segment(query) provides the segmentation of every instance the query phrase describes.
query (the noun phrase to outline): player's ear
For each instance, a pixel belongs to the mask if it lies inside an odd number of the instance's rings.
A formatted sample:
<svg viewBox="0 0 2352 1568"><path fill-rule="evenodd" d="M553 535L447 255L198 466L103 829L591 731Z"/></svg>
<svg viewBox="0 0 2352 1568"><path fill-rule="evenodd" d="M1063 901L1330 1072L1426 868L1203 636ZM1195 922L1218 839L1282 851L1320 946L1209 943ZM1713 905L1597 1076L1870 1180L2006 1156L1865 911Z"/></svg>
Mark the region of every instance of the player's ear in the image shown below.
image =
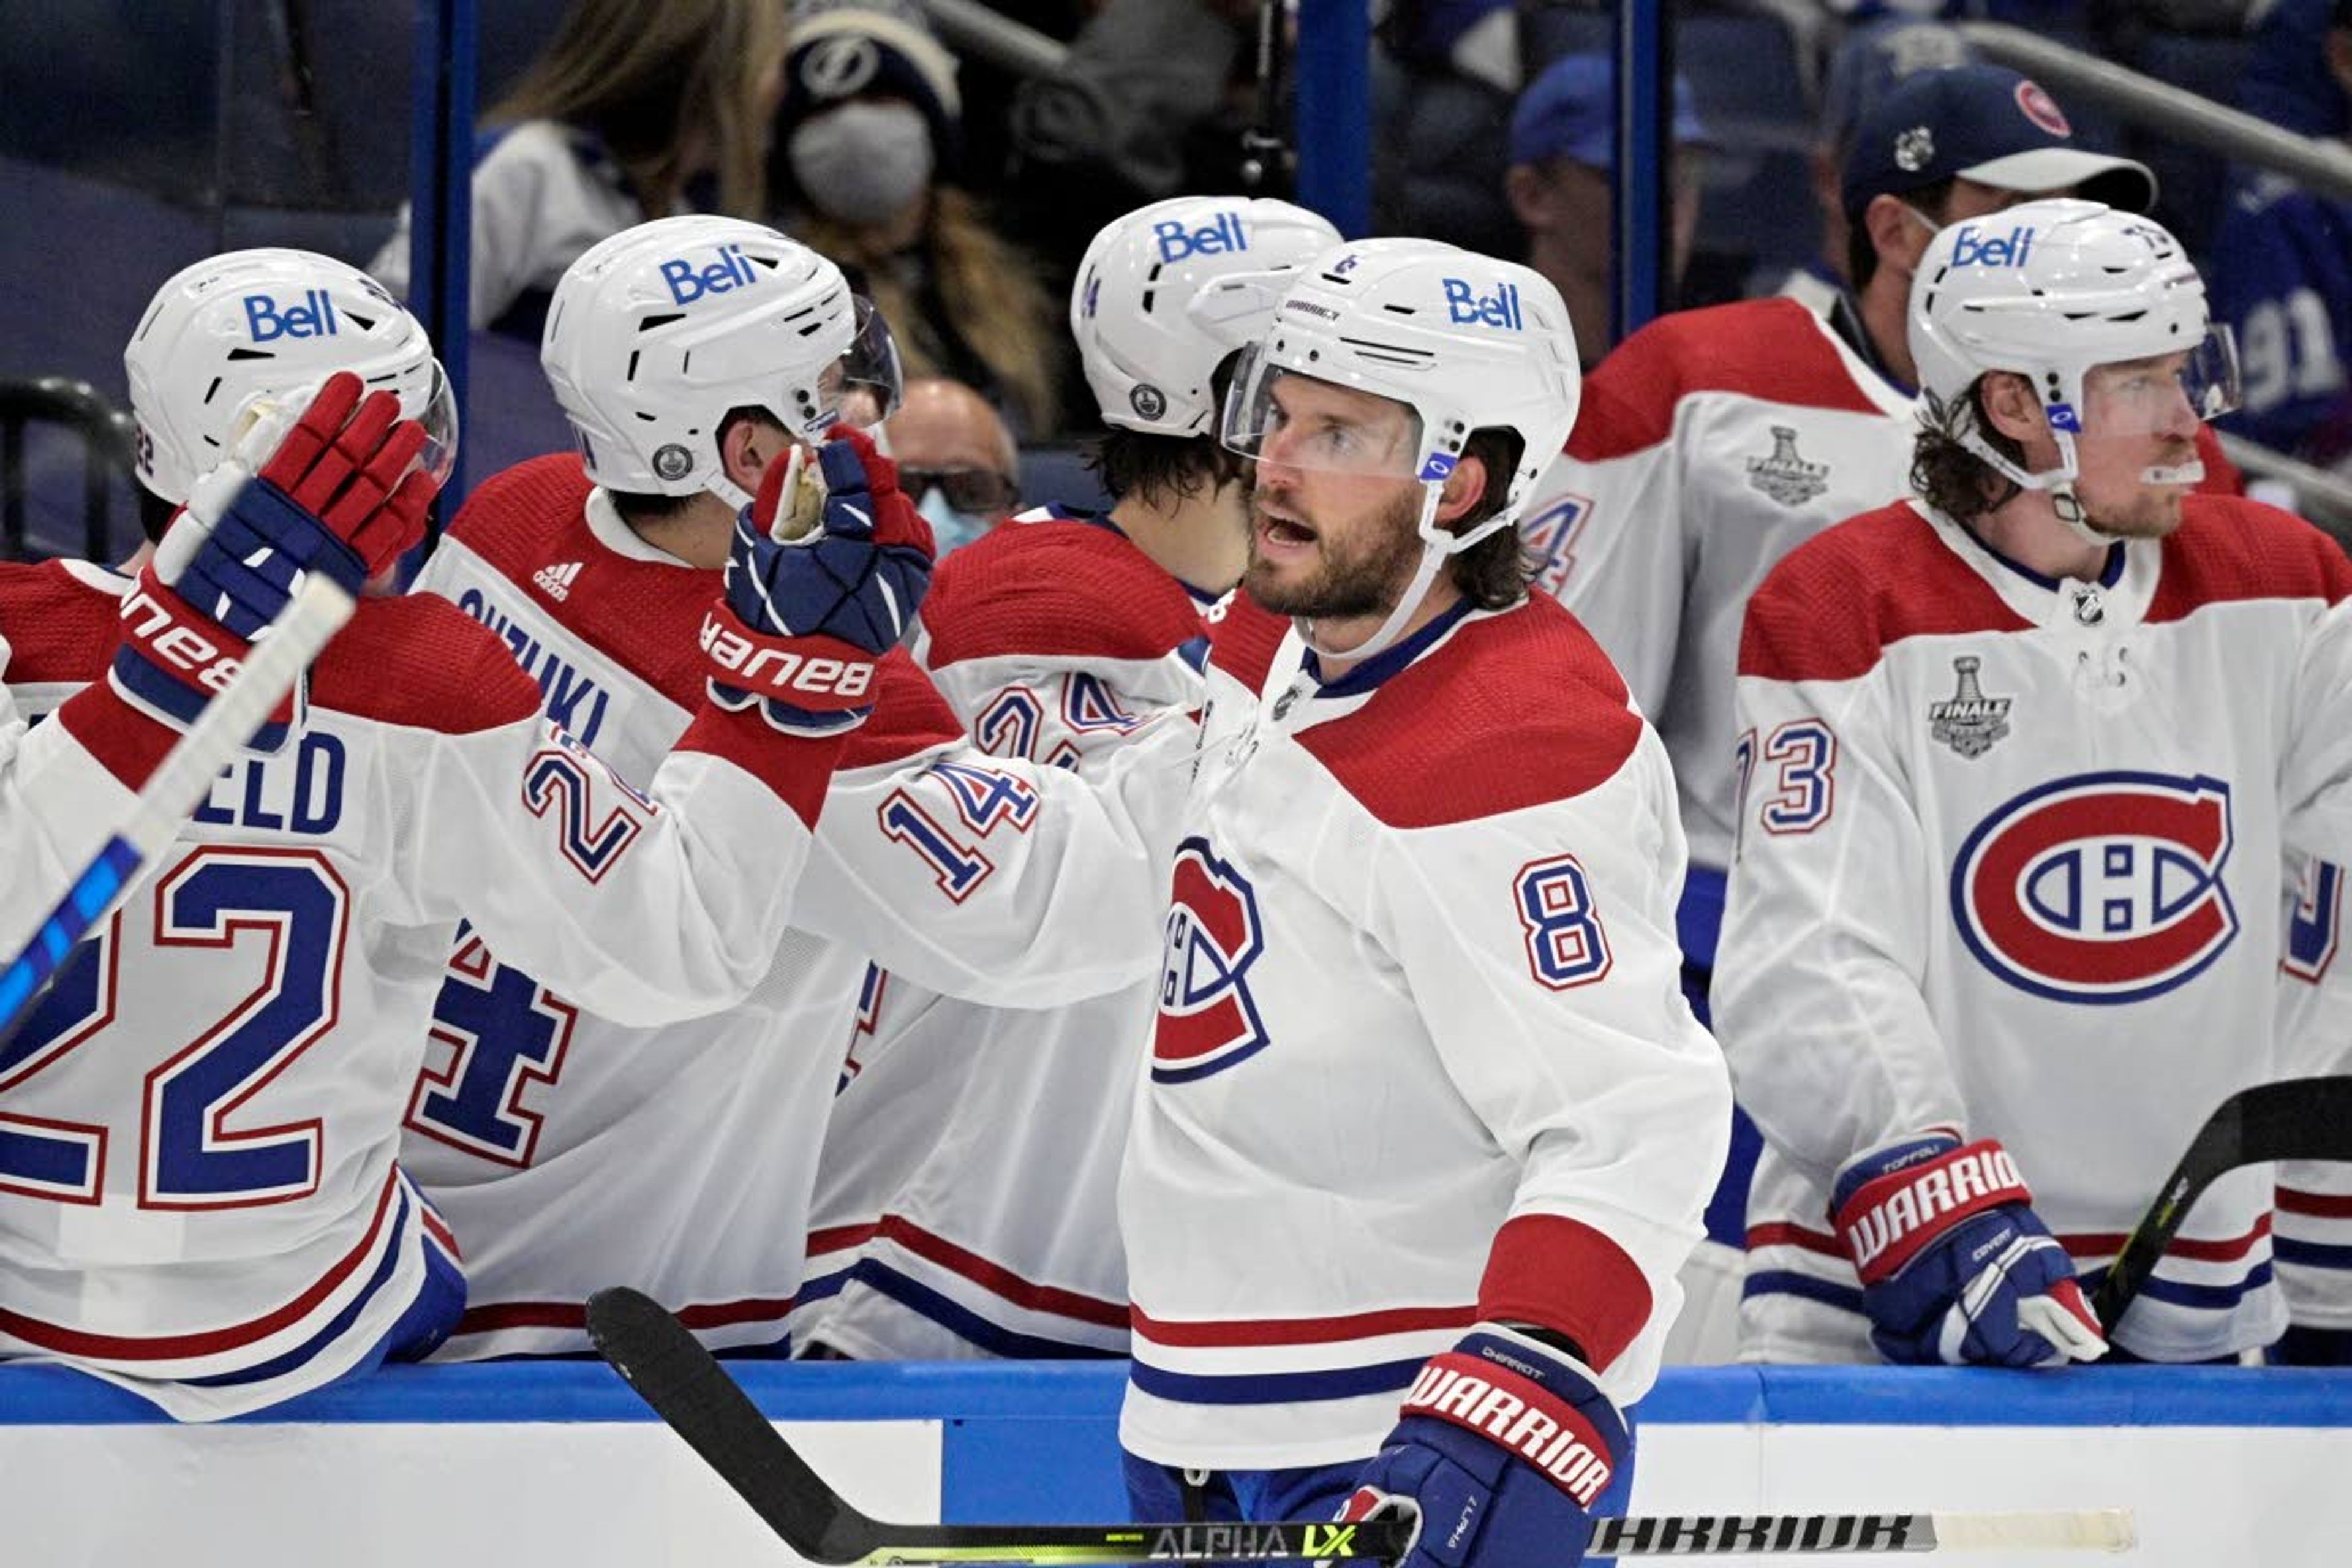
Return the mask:
<svg viewBox="0 0 2352 1568"><path fill-rule="evenodd" d="M1979 395L1988 423L1999 433L2021 443L2047 434L2047 417L2026 378L2008 372L1989 372L1981 381Z"/></svg>
<svg viewBox="0 0 2352 1568"><path fill-rule="evenodd" d="M757 494L768 464L782 458L789 450L791 439L782 427L770 421L754 417L740 417L730 420L720 432L719 441L722 468L730 481L748 493Z"/></svg>
<svg viewBox="0 0 2352 1568"><path fill-rule="evenodd" d="M1441 524L1450 523L1462 517L1480 501L1487 489L1487 467L1483 458L1465 452L1444 482L1434 521Z"/></svg>

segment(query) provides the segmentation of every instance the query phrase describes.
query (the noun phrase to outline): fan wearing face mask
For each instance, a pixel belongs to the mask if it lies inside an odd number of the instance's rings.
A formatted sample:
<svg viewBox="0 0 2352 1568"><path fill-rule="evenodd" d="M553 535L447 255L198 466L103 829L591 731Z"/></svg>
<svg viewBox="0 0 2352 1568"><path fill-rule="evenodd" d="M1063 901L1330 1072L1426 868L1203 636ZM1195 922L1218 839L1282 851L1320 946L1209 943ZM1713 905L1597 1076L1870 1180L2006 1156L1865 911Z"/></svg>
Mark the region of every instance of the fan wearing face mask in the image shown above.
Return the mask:
<svg viewBox="0 0 2352 1568"><path fill-rule="evenodd" d="M980 389L1025 437L1057 429L1063 345L1055 302L1034 280L1034 267L992 227L975 199L955 184L962 141L955 58L936 40L912 0L800 0L790 26L783 99L773 140L770 182L786 208L782 226L840 263L894 325L909 375L949 375Z"/></svg>
<svg viewBox="0 0 2352 1568"><path fill-rule="evenodd" d="M1015 510L1019 492L1018 453L1013 437L996 410L971 386L947 377L922 377L907 384L901 404L884 425L889 449L899 467L902 488L933 528L939 557L986 532Z"/></svg>

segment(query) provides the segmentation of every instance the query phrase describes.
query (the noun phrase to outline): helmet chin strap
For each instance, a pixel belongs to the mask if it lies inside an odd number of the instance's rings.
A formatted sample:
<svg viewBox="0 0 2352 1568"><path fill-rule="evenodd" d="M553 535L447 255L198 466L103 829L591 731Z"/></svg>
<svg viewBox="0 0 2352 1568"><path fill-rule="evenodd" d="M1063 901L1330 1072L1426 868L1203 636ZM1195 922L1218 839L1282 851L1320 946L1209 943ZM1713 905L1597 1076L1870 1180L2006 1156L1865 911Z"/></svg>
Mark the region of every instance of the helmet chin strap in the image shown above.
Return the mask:
<svg viewBox="0 0 2352 1568"><path fill-rule="evenodd" d="M1439 570L1449 557L1475 545L1515 520L1508 510L1467 531L1457 535L1436 528L1434 516L1443 498L1444 481L1423 481L1425 495L1416 531L1422 542L1421 559L1412 578L1380 626L1363 643L1346 648L1330 647L1318 639L1311 617L1293 618L1304 643L1321 658L1360 661L1386 651L1397 639L1434 582Z"/></svg>
<svg viewBox="0 0 2352 1568"><path fill-rule="evenodd" d="M2047 493L2058 521L2078 542L2103 547L2114 541L2087 521L2074 487L2079 472L2074 439L2069 432L2051 430L2060 458L2057 468L2039 473L2029 471L1997 450L1973 428L1962 437L1964 445L2002 475L2023 489Z"/></svg>

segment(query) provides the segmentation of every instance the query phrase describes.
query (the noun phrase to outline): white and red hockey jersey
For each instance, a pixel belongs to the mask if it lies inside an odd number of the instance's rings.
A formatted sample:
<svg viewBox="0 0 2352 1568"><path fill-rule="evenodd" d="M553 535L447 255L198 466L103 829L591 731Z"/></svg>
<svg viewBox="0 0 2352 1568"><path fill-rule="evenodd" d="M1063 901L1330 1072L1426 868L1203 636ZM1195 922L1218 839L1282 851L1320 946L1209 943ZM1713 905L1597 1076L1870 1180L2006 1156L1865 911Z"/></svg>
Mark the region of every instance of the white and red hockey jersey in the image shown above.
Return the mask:
<svg viewBox="0 0 2352 1568"><path fill-rule="evenodd" d="M992 1008L945 998L877 970L860 1010L852 1056L859 1070L845 1084L827 1131L812 1215L809 1276L792 1325L795 1344L820 1343L859 1360L1123 1355L1129 1335L1126 1272L1116 1213L1116 1181L1157 992L1156 977L1053 1011ZM1013 517L940 562L912 648L982 752L1090 773L1157 711L1187 715L1201 707L1210 596L1192 593L1107 521L1045 507Z"/></svg>
<svg viewBox="0 0 2352 1568"><path fill-rule="evenodd" d="M136 1391L183 1419L213 1418L263 1407L363 1365L425 1284L427 1249L447 1237L394 1163L397 1136L451 938L461 915L590 1005L645 1024L727 1007L758 981L782 930L837 740L805 746L746 717L706 711L642 796L538 715L537 692L494 638L443 602L370 598L312 668L308 720L276 754L248 753L227 770L147 884L68 966L0 1061L1 1356L65 1363ZM102 678L114 647L114 595L61 567L37 567L0 575L0 621L71 634L82 647L18 645L12 670L36 684L95 680L26 741L27 750L79 740L129 786L142 781L177 735L119 701Z"/></svg>
<svg viewBox="0 0 2352 1568"><path fill-rule="evenodd" d="M630 1284L663 1300L715 1348L775 1345L802 1279L810 1187L870 955L938 987L1053 1005L1130 978L1150 962L1150 856L1133 830L1061 770L977 757L921 671L901 652L883 660L875 716L848 736L786 934L746 1003L724 1014L656 1029L630 1027L492 943L457 951L434 1016L434 1046L408 1107L404 1158L447 1217L467 1252L470 1306L441 1359L585 1352L584 1299L605 1285ZM488 481L470 500L418 583L491 627L536 680L551 715L585 733L623 769L659 755L690 715L704 677L695 639L718 577L647 546L567 453L527 461ZM1050 957L1056 931L1131 927L1130 950L1055 967ZM1057 826L1032 833L1041 811Z"/></svg>
<svg viewBox="0 0 2352 1568"><path fill-rule="evenodd" d="M1733 704L1741 624L1748 596L1782 555L1822 529L1907 494L1916 399L1857 352L1820 313L1794 299L1767 298L1664 315L1619 345L1590 376L1566 454L1539 481L1521 531L1546 557L1540 581L1574 611L1612 658L1666 743L1681 793L1696 899L1708 899L1730 854L1734 832ZM2207 431L2200 438L2210 489L2234 489L2236 477ZM1697 963L1709 960L1713 920L1685 929Z"/></svg>
<svg viewBox="0 0 2352 1568"><path fill-rule="evenodd" d="M2352 1072L2352 955L2344 952L2345 865L2305 857L2293 886L2286 912L2286 945L2281 966L2279 1029L2285 1063L2283 1078ZM2279 1280L2294 1326L2352 1331L2352 1163L2284 1163L2278 1172L2273 1243Z"/></svg>
<svg viewBox="0 0 2352 1568"><path fill-rule="evenodd" d="M2035 1195L2036 1211L2087 1273L2111 1258L2197 1126L2231 1092L2284 1074L2273 1024L2282 950L2282 851L2344 853L2352 837L2352 570L2334 542L2287 513L2235 499L2191 497L2171 538L2114 545L2099 581L2050 581L1995 555L1961 525L1907 502L1853 519L1790 554L1754 597L1743 644L1738 704L1746 818L1715 979L1716 1022L1747 1106L1769 1139L1752 1201L1743 1354L1771 1360L1871 1359L1854 1274L1827 1233L1826 1195L1838 1170L1862 1152L1937 1128L2003 1142ZM2135 1354L2168 1362L2221 1357L2269 1342L2284 1322L2271 1267L2271 1173L2249 1167L2214 1185L2112 1338Z"/></svg>
<svg viewBox="0 0 2352 1568"><path fill-rule="evenodd" d="M1216 628L1197 773L1171 873L1159 1011L1119 1194L1134 1305L1133 1368L1120 1427L1124 1447L1153 1463L1205 1468L1285 1468L1359 1460L1372 1455L1421 1363L1483 1319L1541 1322L1588 1351L1605 1392L1626 1405L1649 1388L1724 1143L1730 1100L1722 1058L1681 996L1673 922L1685 855L1666 754L1600 649L1559 604L1542 595L1499 614L1457 608L1339 679L1321 683L1291 625L1238 599Z"/></svg>

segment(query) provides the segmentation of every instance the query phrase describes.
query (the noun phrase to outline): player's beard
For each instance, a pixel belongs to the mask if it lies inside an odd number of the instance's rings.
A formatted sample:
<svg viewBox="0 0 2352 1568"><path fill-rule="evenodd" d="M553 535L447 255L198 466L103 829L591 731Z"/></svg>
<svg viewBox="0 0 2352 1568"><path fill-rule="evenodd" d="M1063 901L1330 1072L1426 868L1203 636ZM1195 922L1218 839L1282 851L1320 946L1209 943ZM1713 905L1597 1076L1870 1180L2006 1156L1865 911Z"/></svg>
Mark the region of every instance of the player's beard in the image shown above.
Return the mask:
<svg viewBox="0 0 2352 1568"><path fill-rule="evenodd" d="M1259 556L1258 528L1264 515L1253 505L1249 562L1243 582L1255 602L1273 613L1310 620L1329 620L1388 615L1409 584L1421 562L1422 543L1418 531L1423 499L1417 485L1370 519L1352 544L1338 545L1330 532L1317 529L1317 568L1303 580L1285 584Z"/></svg>
<svg viewBox="0 0 2352 1568"><path fill-rule="evenodd" d="M2085 522L2099 533L2116 539L2164 539L2180 524L2184 486L2151 484L2136 477L2120 498L2084 495L2077 486ZM2179 468L2197 458L2194 440L2167 442L2149 466L2159 468Z"/></svg>

